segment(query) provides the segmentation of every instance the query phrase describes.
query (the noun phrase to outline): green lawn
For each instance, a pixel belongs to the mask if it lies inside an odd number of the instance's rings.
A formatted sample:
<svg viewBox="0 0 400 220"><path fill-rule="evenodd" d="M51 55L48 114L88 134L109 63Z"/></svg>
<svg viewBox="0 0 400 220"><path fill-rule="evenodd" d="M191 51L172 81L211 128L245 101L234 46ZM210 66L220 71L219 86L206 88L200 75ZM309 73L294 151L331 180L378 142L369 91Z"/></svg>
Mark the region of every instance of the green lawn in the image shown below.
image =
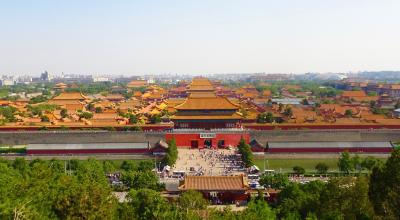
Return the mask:
<svg viewBox="0 0 400 220"><path fill-rule="evenodd" d="M275 158L271 158L269 159L265 159L265 169L272 169L276 171L289 172L291 172L294 166L299 166L303 167L306 171L307 172L314 172L316 164L320 163L321 162L327 164L329 168L328 172L337 171L338 171L338 169L337 165L338 159L336 158L328 158L298 159L294 159L290 158L286 159L280 158L279 159ZM261 157L256 157L254 160L255 165L257 165L261 170L262 172L264 169L264 159L260 158ZM378 158L378 159L383 161L381 162L385 162L387 160L384 158Z"/></svg>
<svg viewBox="0 0 400 220"><path fill-rule="evenodd" d="M278 159L272 158L274 159L266 159L265 162L265 169L272 169L276 171L290 172L294 166L300 166L306 169L307 172L310 172L315 171L315 167L318 163L322 162L328 165L329 167L329 171L338 171L337 164L338 159L334 158L309 159ZM255 158L254 163L263 171L264 169L264 160L260 158Z"/></svg>

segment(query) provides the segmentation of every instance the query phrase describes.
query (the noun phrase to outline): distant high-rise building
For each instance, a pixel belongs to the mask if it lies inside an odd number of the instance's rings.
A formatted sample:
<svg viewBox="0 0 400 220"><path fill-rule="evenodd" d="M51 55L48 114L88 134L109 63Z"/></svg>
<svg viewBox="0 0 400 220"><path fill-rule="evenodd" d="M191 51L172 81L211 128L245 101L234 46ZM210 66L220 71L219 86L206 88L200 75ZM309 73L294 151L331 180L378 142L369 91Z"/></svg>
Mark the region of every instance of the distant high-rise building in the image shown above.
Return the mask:
<svg viewBox="0 0 400 220"><path fill-rule="evenodd" d="M50 82L48 81L50 81L50 77L48 72L46 70L45 72L41 74L40 79L42 81Z"/></svg>

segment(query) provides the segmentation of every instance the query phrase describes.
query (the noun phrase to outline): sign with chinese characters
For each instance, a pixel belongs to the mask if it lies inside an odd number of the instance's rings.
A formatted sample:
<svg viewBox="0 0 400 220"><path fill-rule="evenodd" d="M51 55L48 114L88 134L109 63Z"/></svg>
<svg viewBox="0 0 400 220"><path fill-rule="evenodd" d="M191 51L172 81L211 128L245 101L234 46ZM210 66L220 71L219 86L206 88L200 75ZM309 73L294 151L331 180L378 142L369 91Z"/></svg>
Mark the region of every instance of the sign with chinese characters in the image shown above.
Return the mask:
<svg viewBox="0 0 400 220"><path fill-rule="evenodd" d="M215 138L216 136L216 134L214 133L200 133L200 138L205 138L203 139L210 138Z"/></svg>

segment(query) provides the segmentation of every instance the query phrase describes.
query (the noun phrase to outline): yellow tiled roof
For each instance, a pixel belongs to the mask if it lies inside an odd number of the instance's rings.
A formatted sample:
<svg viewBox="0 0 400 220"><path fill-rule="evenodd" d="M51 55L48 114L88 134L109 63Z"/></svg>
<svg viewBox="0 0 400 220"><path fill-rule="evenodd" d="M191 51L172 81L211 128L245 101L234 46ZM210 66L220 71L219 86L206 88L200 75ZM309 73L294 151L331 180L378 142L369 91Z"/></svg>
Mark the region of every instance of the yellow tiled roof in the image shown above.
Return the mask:
<svg viewBox="0 0 400 220"><path fill-rule="evenodd" d="M191 120L189 119L198 120L212 120L225 119L223 120L230 119L238 120L243 118L238 114L240 113L234 113L236 114L228 115L177 115L171 116L171 119L174 120Z"/></svg>
<svg viewBox="0 0 400 220"><path fill-rule="evenodd" d="M52 100L84 100L88 98L81 93L77 92L70 92L68 93L64 92L66 93L61 93L61 94L53 98Z"/></svg>
<svg viewBox="0 0 400 220"><path fill-rule="evenodd" d="M350 97L348 98L357 97L363 97L367 96L365 92L363 91L343 91L342 96L343 97Z"/></svg>
<svg viewBox="0 0 400 220"><path fill-rule="evenodd" d="M150 113L152 115L156 115L160 114L160 110L159 112L155 107Z"/></svg>
<svg viewBox="0 0 400 220"><path fill-rule="evenodd" d="M147 85L147 82L144 80L134 80L130 82L127 85L128 88L143 87Z"/></svg>
<svg viewBox="0 0 400 220"><path fill-rule="evenodd" d="M185 100L185 102L175 107L176 109L181 110L219 110L217 109L224 110L222 109L231 110L235 110L239 109L239 107L231 102L227 99L222 97L208 97L194 98L190 97Z"/></svg>
<svg viewBox="0 0 400 220"><path fill-rule="evenodd" d="M194 92L196 93L192 93L188 96L191 97L195 98L202 97L216 97L215 93L211 92Z"/></svg>

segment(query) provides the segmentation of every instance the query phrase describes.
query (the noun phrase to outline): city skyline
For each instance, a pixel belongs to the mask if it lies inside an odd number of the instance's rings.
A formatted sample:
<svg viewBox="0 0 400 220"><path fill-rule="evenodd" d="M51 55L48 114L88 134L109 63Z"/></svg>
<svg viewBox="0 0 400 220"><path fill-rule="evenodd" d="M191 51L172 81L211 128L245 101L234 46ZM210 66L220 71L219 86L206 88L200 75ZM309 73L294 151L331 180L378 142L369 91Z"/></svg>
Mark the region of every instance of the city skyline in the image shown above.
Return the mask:
<svg viewBox="0 0 400 220"><path fill-rule="evenodd" d="M400 32L396 25L400 17L397 12L400 7L400 3L396 1L337 1L333 2L307 1L298 2L288 1L254 1L250 3L242 1L187 1L183 2L175 1L153 1L144 3L121 1L112 4L105 1L72 1L53 2L44 0L39 2L24 1L3 3L0 12L0 22L2 33L0 37L0 74L37 74L47 69L50 73L104 74L117 74L136 75L166 73L196 74L215 73L248 73L255 72L278 73L332 72L400 70L400 59L397 53L400 49L397 40L400 36Z"/></svg>

